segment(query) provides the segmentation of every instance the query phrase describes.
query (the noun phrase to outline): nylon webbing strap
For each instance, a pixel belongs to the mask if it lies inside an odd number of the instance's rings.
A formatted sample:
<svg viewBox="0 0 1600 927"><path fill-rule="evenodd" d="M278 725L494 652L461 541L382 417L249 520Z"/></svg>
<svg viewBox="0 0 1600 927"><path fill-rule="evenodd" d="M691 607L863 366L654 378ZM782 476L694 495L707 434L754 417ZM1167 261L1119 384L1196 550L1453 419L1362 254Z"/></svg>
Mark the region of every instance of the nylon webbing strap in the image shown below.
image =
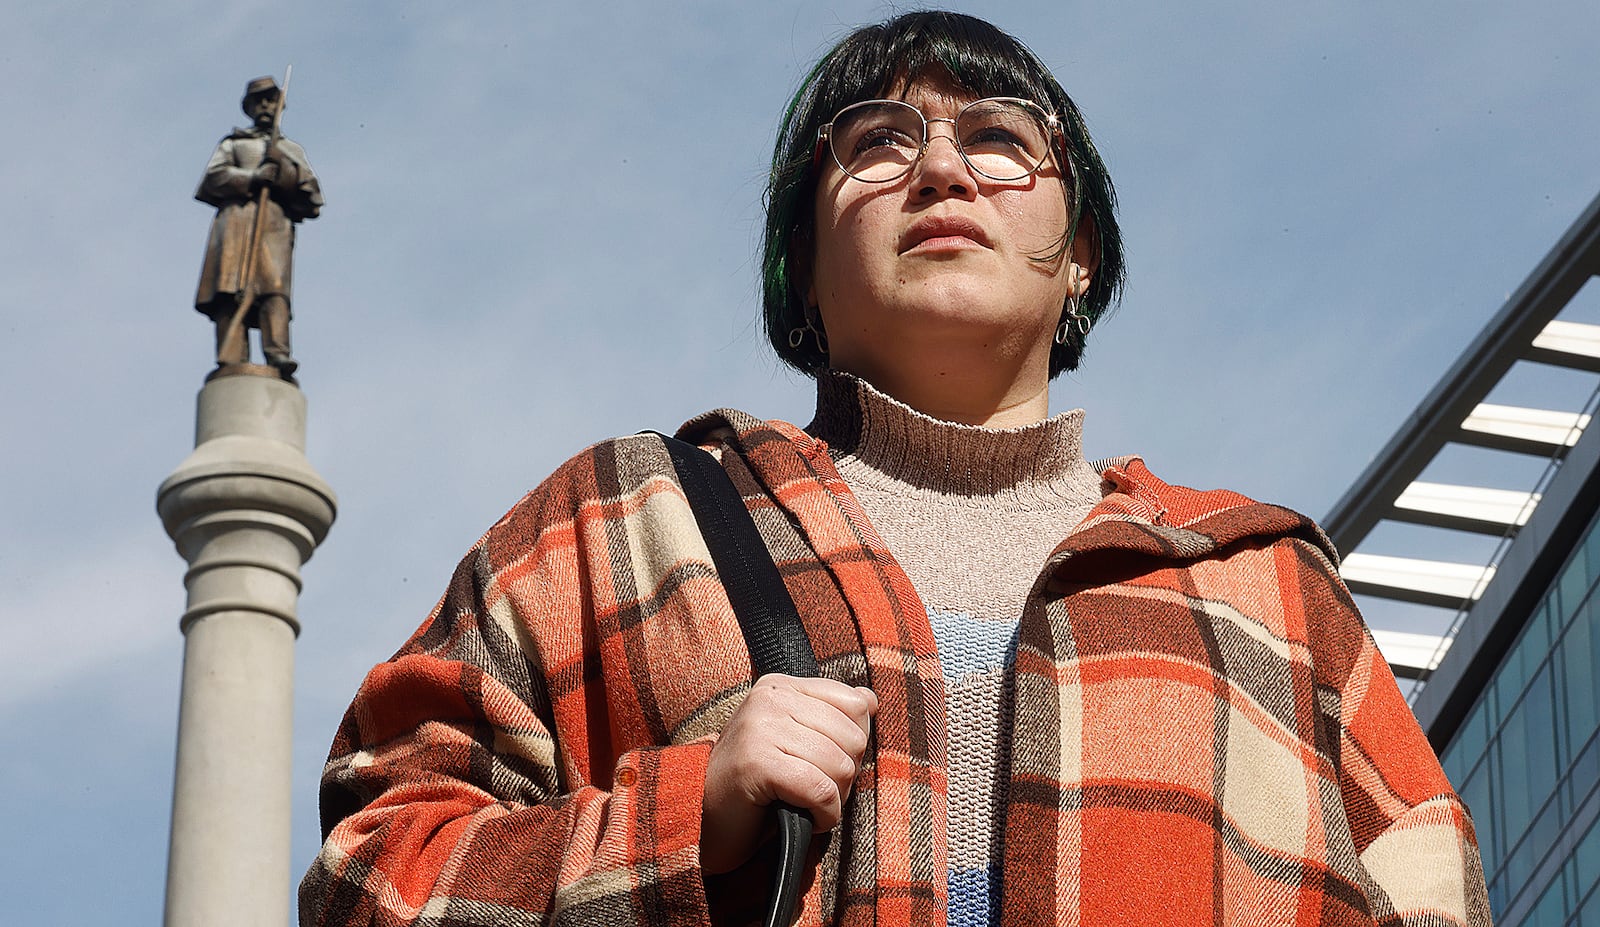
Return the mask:
<svg viewBox="0 0 1600 927"><path fill-rule="evenodd" d="M756 677L770 673L814 677L820 675L819 666L790 595L736 487L718 461L699 447L666 435L661 436L739 622ZM804 861L814 825L808 814L781 803L773 805L778 814L779 842L773 893L764 927L789 927L794 922Z"/></svg>
<svg viewBox="0 0 1600 927"><path fill-rule="evenodd" d="M662 436L746 639L756 677L772 672L811 678L820 674L819 667L791 597L736 488L719 462L706 451L679 439Z"/></svg>

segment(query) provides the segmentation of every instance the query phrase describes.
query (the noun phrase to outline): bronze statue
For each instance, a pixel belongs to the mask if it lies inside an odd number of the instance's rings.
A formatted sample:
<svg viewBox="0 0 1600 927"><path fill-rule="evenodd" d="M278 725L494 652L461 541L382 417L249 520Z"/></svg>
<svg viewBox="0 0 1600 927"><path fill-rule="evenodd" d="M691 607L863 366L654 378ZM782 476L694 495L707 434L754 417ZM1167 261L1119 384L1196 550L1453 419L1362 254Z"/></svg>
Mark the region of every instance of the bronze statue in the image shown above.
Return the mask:
<svg viewBox="0 0 1600 927"><path fill-rule="evenodd" d="M196 193L195 198L218 208L211 228L195 301L196 309L216 322L216 359L219 366L249 363L248 327L258 328L264 359L287 380L298 366L290 351L289 331L292 258L296 223L318 216L324 201L303 149L279 133L284 94L271 76L249 81L241 105L254 124L248 128L236 129L216 146Z"/></svg>

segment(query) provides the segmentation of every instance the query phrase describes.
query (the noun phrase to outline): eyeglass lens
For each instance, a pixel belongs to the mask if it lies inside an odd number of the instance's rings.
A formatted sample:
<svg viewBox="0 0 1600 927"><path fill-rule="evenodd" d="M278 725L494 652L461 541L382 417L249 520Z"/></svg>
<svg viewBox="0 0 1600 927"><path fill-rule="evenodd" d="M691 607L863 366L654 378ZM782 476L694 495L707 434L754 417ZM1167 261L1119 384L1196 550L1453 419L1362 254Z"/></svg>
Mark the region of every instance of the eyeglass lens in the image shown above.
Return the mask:
<svg viewBox="0 0 1600 927"><path fill-rule="evenodd" d="M888 182L908 173L924 146L926 125L919 110L899 101L868 101L845 108L834 119L829 135L833 157L848 175L867 182ZM1022 180L1038 169L1049 153L1049 137L1042 115L1019 101L981 100L964 108L957 116L953 130L959 149L971 168L990 179L1005 181Z"/></svg>

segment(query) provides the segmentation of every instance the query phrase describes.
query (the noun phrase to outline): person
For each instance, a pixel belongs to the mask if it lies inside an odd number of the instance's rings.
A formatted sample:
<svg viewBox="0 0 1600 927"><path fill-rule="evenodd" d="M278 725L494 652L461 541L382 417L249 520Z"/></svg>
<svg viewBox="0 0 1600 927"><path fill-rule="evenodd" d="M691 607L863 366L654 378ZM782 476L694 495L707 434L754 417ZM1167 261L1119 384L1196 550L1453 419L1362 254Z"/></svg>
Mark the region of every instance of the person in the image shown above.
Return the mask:
<svg viewBox="0 0 1600 927"><path fill-rule="evenodd" d="M394 658L371 670L337 733L320 792L326 843L301 886L301 923L745 924L759 917L773 864L768 809L777 800L808 810L826 837L811 851L800 924L1486 924L1488 913L1472 828L1334 570L1335 551L1310 519L1233 493L1168 486L1133 456L1090 465L1081 454L1081 410L1048 417L1049 380L1080 362L1087 333L1116 300L1125 273L1112 184L1075 105L1033 53L988 23L951 12L914 12L849 34L812 71L789 109L774 153L763 254L765 329L780 358L817 377L818 411L805 429L724 409L691 420L679 434L714 451L740 491L799 611L823 678L751 677L746 646L660 440L647 434L600 443L572 459L498 521L460 564L439 606Z"/></svg>
<svg viewBox="0 0 1600 927"><path fill-rule="evenodd" d="M219 142L208 163L194 198L218 209L210 230L195 300L195 309L211 318L216 326L218 365L248 363L247 327L259 328L264 359L287 378L297 369L290 347L292 256L296 224L317 217L324 202L318 181L301 146L291 140L275 136L275 125L280 116L281 90L271 76L249 81L241 105L253 126L237 129ZM254 298L243 319L233 322L248 283L254 287ZM268 190L265 214L256 232L258 201L261 189Z"/></svg>

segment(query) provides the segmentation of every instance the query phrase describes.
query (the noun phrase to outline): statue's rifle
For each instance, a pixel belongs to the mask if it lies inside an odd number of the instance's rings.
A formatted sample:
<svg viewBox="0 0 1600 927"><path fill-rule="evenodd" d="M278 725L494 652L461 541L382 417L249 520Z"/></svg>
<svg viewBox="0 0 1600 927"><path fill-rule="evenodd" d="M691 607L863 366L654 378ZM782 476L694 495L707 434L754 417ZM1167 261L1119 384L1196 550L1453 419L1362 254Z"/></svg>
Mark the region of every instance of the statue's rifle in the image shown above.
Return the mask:
<svg viewBox="0 0 1600 927"><path fill-rule="evenodd" d="M240 330L256 297L255 265L263 231L271 184L263 184L257 196L256 210L243 269L243 287L235 310L228 324L222 344L231 344L240 334ZM262 159L281 138L281 118L292 73L292 65L286 67L284 83L278 94L273 114L271 132ZM248 362L248 344L245 355Z"/></svg>

